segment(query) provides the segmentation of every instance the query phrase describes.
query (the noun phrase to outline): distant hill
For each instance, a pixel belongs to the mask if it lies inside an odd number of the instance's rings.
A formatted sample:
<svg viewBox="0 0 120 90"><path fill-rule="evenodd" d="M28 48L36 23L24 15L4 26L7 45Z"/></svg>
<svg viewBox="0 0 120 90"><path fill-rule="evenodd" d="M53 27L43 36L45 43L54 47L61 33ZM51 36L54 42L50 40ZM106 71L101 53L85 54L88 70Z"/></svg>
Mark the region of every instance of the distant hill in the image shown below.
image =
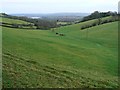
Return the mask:
<svg viewBox="0 0 120 90"><path fill-rule="evenodd" d="M94 12L89 15L85 17L84 17L82 21L88 21L89 20L101 18L111 16L117 16L117 12L107 11L109 12L102 12L96 11Z"/></svg>
<svg viewBox="0 0 120 90"><path fill-rule="evenodd" d="M56 21L56 20L64 22L69 22L80 21L84 18L83 17L90 15L89 13L48 13L46 14L10 14L13 16L23 16L36 19L37 18L49 20L53 20Z"/></svg>
<svg viewBox="0 0 120 90"><path fill-rule="evenodd" d="M86 16L90 14L88 13L52 13L50 14L12 14L10 15L18 16L22 16L33 17L37 17L50 16Z"/></svg>

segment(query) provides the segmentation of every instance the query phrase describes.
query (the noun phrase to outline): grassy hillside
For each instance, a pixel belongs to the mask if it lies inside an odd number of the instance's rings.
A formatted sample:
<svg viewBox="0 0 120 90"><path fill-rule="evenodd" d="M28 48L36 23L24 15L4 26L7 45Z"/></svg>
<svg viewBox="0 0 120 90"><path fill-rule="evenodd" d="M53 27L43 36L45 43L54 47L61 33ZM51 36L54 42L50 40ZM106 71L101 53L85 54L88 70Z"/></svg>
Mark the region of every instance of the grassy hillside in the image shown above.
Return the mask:
<svg viewBox="0 0 120 90"><path fill-rule="evenodd" d="M29 29L35 29L37 27L33 25L35 24L32 23L20 20L7 18L1 17L0 16L1 21L0 22L2 22L2 26L12 28L16 28Z"/></svg>
<svg viewBox="0 0 120 90"><path fill-rule="evenodd" d="M24 21L20 20L7 18L1 17L0 18L1 20L2 18L2 22L12 24L29 24L29 22Z"/></svg>
<svg viewBox="0 0 120 90"><path fill-rule="evenodd" d="M118 67L118 48L117 31L118 33L117 25L118 27L117 22L110 23L97 26L88 29L82 30L80 30L80 26L85 23L89 23L93 21L87 21L89 22L85 22L78 24L62 27L56 29L55 32L44 30L36 31L38 30L29 30L15 29L4 27L2 27L3 31L3 86L6 87L43 87L47 88L52 87L118 87L118 83L117 85L118 79L117 75ZM65 36L60 36L55 34L56 32L65 34Z"/></svg>

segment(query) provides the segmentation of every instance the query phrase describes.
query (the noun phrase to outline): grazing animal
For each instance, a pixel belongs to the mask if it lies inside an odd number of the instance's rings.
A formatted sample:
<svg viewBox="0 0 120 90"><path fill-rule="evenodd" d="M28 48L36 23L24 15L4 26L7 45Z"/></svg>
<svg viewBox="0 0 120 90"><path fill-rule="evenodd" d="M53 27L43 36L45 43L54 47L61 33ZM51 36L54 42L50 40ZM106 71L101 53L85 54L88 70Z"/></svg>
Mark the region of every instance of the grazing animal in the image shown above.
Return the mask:
<svg viewBox="0 0 120 90"><path fill-rule="evenodd" d="M57 33L55 34L61 36L66 36L64 34L60 33L61 34Z"/></svg>
<svg viewBox="0 0 120 90"><path fill-rule="evenodd" d="M66 36L63 34L58 34L61 36Z"/></svg>

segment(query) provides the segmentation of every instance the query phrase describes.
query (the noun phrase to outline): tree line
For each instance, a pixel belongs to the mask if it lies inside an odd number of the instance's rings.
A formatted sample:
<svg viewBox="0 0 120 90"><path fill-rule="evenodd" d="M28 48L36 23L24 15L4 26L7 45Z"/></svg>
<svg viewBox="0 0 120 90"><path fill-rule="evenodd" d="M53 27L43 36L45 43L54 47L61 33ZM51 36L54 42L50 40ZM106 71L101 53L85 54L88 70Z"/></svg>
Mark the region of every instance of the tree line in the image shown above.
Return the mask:
<svg viewBox="0 0 120 90"><path fill-rule="evenodd" d="M38 29L48 30L48 29L57 27L57 22L55 21L50 20L36 19L29 18L24 16L20 17L18 16L14 16L8 15L4 13L2 13L2 17L7 18L14 19L21 20L35 24L33 25L37 27L35 28ZM14 24L15 27L18 27L20 25Z"/></svg>
<svg viewBox="0 0 120 90"><path fill-rule="evenodd" d="M117 12L112 12L110 11L106 12L102 12L96 11L87 16L82 19L81 22L88 21L89 20L96 19L109 16L117 16L118 15Z"/></svg>
<svg viewBox="0 0 120 90"><path fill-rule="evenodd" d="M116 16L111 16L113 17L105 20L103 20L100 18L93 22L92 23L81 26L81 30L95 26L103 24L112 22L117 21L118 21L118 17Z"/></svg>
<svg viewBox="0 0 120 90"><path fill-rule="evenodd" d="M116 13L118 12L101 12L95 11L95 12L88 16L83 18L83 20L81 22L90 20L95 19L97 19L95 21L85 25L81 26L81 30L95 26L107 23L111 22L118 21L118 16L120 16ZM107 19L102 19L102 17L108 17L106 16L111 16Z"/></svg>

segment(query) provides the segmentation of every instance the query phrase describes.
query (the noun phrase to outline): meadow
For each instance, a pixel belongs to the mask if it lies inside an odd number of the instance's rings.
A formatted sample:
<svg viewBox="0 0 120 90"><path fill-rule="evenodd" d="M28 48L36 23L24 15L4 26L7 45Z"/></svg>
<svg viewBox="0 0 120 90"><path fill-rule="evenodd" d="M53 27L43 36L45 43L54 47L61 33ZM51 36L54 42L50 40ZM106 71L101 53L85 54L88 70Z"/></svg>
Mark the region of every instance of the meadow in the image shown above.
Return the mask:
<svg viewBox="0 0 120 90"><path fill-rule="evenodd" d="M89 21L83 22L81 23L57 28L53 31L49 30L33 30L31 29L27 30L14 28L2 27L0 25L0 28L2 28L2 55L3 61L2 59L3 75L3 87L33 87L38 88L36 87L47 88L83 88L87 87L92 88L117 88L118 86L118 22L113 22L89 28L82 30L80 28L81 25L90 23L96 20L91 20ZM56 31L58 33L62 33L65 35L63 36L56 35ZM3 19L3 22L6 21L8 20ZM20 23L22 22L21 20Z"/></svg>

